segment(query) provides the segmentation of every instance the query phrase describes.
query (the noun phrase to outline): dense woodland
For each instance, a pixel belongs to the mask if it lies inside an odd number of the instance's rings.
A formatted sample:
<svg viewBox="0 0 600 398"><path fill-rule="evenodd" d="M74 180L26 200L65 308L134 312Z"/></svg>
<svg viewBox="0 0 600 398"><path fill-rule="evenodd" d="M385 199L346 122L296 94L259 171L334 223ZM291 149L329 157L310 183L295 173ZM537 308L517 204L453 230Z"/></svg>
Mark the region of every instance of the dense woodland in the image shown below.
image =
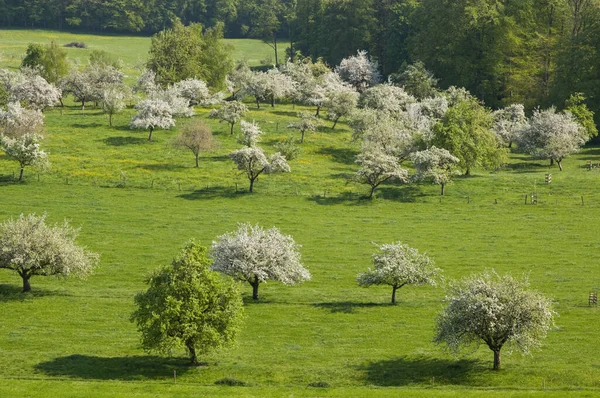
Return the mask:
<svg viewBox="0 0 600 398"><path fill-rule="evenodd" d="M364 0L116 0L0 0L0 27L32 27L88 31L151 34L170 26L174 18L178 18L185 24L198 21L208 27L223 23L226 37L257 37L273 43L284 41L296 52L315 58L321 57L332 66L359 50L367 50L378 62L384 77L401 71L403 66L420 60L439 78L441 88L452 85L465 87L493 108L521 102L530 111L536 106L562 105L572 92L582 92L590 108L597 112L600 108L600 2L596 0Z"/></svg>

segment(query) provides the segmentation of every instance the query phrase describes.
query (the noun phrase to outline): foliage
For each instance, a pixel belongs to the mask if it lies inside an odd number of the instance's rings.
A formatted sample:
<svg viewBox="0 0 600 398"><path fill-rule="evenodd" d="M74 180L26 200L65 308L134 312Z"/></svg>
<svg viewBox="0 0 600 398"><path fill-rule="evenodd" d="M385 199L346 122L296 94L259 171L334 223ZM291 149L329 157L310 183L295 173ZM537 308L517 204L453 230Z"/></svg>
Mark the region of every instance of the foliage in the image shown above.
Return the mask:
<svg viewBox="0 0 600 398"><path fill-rule="evenodd" d="M258 300L258 285L272 279L287 285L293 285L311 279L309 271L301 264L300 247L291 236L284 235L275 227L266 230L259 225L239 224L237 231L224 234L218 237L211 246L210 253L214 262L211 268L216 271L223 273L243 282L248 282L253 288L253 299Z"/></svg>
<svg viewBox="0 0 600 398"><path fill-rule="evenodd" d="M458 158L452 155L449 151L432 146L426 150L417 152L411 155L411 159L416 171L415 180L430 180L435 184L441 185L441 195L445 195L445 187L451 180L454 169L459 162Z"/></svg>
<svg viewBox="0 0 600 398"><path fill-rule="evenodd" d="M40 134L43 124L44 116L40 110L23 108L19 102L10 102L7 106L7 110L5 111L0 110L0 127L2 127L1 133L11 137L15 137L27 134L35 133Z"/></svg>
<svg viewBox="0 0 600 398"><path fill-rule="evenodd" d="M510 148L512 143L523 128L525 128L527 121L525 114L524 107L522 104L513 104L504 108L494 111L493 115L494 117L494 125L493 129L497 136Z"/></svg>
<svg viewBox="0 0 600 398"><path fill-rule="evenodd" d="M90 252L79 246L75 242L79 230L71 227L66 221L61 225L47 225L45 221L47 215L37 216L33 214L25 215L21 214L18 219L11 218L0 224L0 268L16 271L21 277L23 281L23 292L31 291L30 278L37 275L42 276L58 275L66 277L72 275L80 277L84 277L90 274L97 263L99 258L97 254Z"/></svg>
<svg viewBox="0 0 600 398"><path fill-rule="evenodd" d="M131 120L130 125L131 129L150 129L148 140L152 142L152 134L155 128L169 129L171 127L175 125L175 121L173 120L171 107L165 101L159 100L142 100L136 107L137 112Z"/></svg>
<svg viewBox="0 0 600 398"><path fill-rule="evenodd" d="M195 157L195 167L199 167L199 156L201 152L210 151L218 147L218 142L214 137L210 128L205 122L198 120L195 120L183 125L180 132L173 142L174 147L191 150Z"/></svg>
<svg viewBox="0 0 600 398"><path fill-rule="evenodd" d="M437 321L435 341L439 343L446 343L451 351L455 353L466 347L484 342L494 353L494 369L498 370L501 364L500 351L505 345L509 345L525 353L539 347L553 323L554 313L550 300L538 293L526 290L528 283L527 279L519 280L507 275L501 276L494 272L487 272L480 275L471 276L451 285L445 301L449 304L438 317Z"/></svg>
<svg viewBox="0 0 600 398"><path fill-rule="evenodd" d="M581 126L585 129L588 134L588 138L595 138L598 134L598 130L594 122L594 112L590 111L585 103L585 96L581 93L575 93L570 96L566 102L566 106L565 111L570 112Z"/></svg>
<svg viewBox="0 0 600 398"><path fill-rule="evenodd" d="M53 85L49 83L42 77L33 73L29 72L21 77L15 78L14 84L9 89L11 101L22 101L32 108L42 111L45 109L53 106L60 101L61 91Z"/></svg>
<svg viewBox="0 0 600 398"><path fill-rule="evenodd" d="M387 112L393 116L397 115L406 110L409 104L416 102L415 98L406 92L403 88L387 84L379 84L366 90L360 95L359 106L363 108L369 108L384 112Z"/></svg>
<svg viewBox="0 0 600 398"><path fill-rule="evenodd" d="M135 296L136 310L132 313L130 318L137 326L142 335L142 347L147 350L156 350L162 353L169 353L176 348L186 348L192 364L198 364L197 356L233 343L239 331L243 312L243 305L239 291L233 283L224 280L209 268L211 263L206 248L191 241L172 262L171 266L154 271L147 280L148 290Z"/></svg>
<svg viewBox="0 0 600 398"><path fill-rule="evenodd" d="M475 100L470 100L462 100L448 110L440 122L435 125L432 144L440 148L446 149L460 160L459 167L465 171L465 175L470 175L472 168L481 167L488 169L495 169L506 161L506 148L500 148L495 135L491 130L493 122L492 114Z"/></svg>
<svg viewBox="0 0 600 398"><path fill-rule="evenodd" d="M40 145L41 137L34 133L27 133L13 137L4 135L0 135L0 146L9 158L18 162L20 167L20 172L18 181L22 180L24 169L27 166L33 166L42 169L47 168L50 164L48 160L47 153L40 149Z"/></svg>
<svg viewBox="0 0 600 398"><path fill-rule="evenodd" d="M391 303L395 304L396 290L408 284L419 285L427 284L437 286L437 281L440 277L440 269L435 267L433 261L426 254L421 254L418 250L400 242L396 242L391 244L378 245L380 252L373 255L372 260L374 268L358 275L357 280L359 286L368 287L372 285L390 285L393 289Z"/></svg>
<svg viewBox="0 0 600 398"><path fill-rule="evenodd" d="M253 193L253 187L255 182L262 173L269 174L284 172L290 172L291 170L285 158L280 153L276 153L267 158L263 150L259 147L255 146L245 147L229 154L229 156L236 165L238 169L246 175L250 182L249 192Z"/></svg>
<svg viewBox="0 0 600 398"><path fill-rule="evenodd" d="M352 88L345 86L340 86L332 90L325 91L325 99L323 103L327 110L327 117L334 122L332 129L334 129L340 118L349 115L356 108L358 100L358 93Z"/></svg>
<svg viewBox="0 0 600 398"><path fill-rule="evenodd" d="M234 127L237 122L243 117L248 110L247 106L243 103L238 101L227 101L218 109L214 109L210 112L209 117L221 120L226 122L230 124L230 134L233 134Z"/></svg>
<svg viewBox="0 0 600 398"><path fill-rule="evenodd" d="M125 94L123 90L124 89L117 85L113 85L105 88L102 92L101 97L100 104L104 112L109 115L109 124L112 128L113 124L113 115L120 113L125 107Z"/></svg>
<svg viewBox="0 0 600 398"><path fill-rule="evenodd" d="M335 71L343 80L351 85L359 92L364 92L367 88L375 85L381 81L381 76L379 72L379 66L377 62L372 60L368 56L366 51L358 51L357 55L344 58L335 69Z"/></svg>
<svg viewBox="0 0 600 398"><path fill-rule="evenodd" d="M188 78L174 84L174 90L182 97L188 100L191 106L198 105L206 106L212 104L214 100L204 80Z"/></svg>
<svg viewBox="0 0 600 398"><path fill-rule="evenodd" d="M249 123L243 120L241 122L241 136L236 140L240 143L248 147L254 147L260 141L260 137L263 133L259 126L256 122Z"/></svg>
<svg viewBox="0 0 600 398"><path fill-rule="evenodd" d="M521 132L518 138L519 149L537 158L556 161L561 171L563 170L562 165L562 160L567 157L579 151L580 147L585 143L588 137L588 132L577 121L571 113L557 113L554 107L546 110L535 110L527 125Z"/></svg>
<svg viewBox="0 0 600 398"><path fill-rule="evenodd" d="M289 137L279 142L274 145L275 149L288 161L296 159L300 153L300 147L296 143L293 137Z"/></svg>
<svg viewBox="0 0 600 398"><path fill-rule="evenodd" d="M371 186L369 197L371 199L376 188L383 183L389 180L397 180L401 182L408 182L408 171L400 166L398 158L383 152L377 148L367 147L357 156L356 162L360 167L354 177L357 182Z"/></svg>
<svg viewBox="0 0 600 398"><path fill-rule="evenodd" d="M423 62L418 61L413 64L407 66L402 72L395 75L392 78L395 84L402 86L409 94L420 100L427 98L431 98L436 96L437 92L436 87L439 80L434 77L433 73L427 70Z"/></svg>
<svg viewBox="0 0 600 398"><path fill-rule="evenodd" d="M38 44L32 43L28 45L25 56L22 61L21 66L39 71L40 75L49 82L56 84L64 76L68 73L68 64L66 58L67 53L53 41L51 43L45 46Z"/></svg>

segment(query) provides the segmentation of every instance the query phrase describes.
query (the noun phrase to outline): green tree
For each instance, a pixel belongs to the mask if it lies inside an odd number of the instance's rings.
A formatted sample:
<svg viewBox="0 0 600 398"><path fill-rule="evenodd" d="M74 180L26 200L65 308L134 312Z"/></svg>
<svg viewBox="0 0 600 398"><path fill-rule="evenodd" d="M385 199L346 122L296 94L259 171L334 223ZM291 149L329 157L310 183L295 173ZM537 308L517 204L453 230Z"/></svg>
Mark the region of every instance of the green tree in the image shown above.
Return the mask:
<svg viewBox="0 0 600 398"><path fill-rule="evenodd" d="M470 175L473 168L480 167L487 169L494 169L500 166L506 159L506 148L501 148L495 135L492 131L493 121L492 113L478 102L475 98L471 97L460 101L448 110L440 122L434 126L434 137L431 143L439 148L445 149L459 159L459 167L464 171L466 175Z"/></svg>
<svg viewBox="0 0 600 398"><path fill-rule="evenodd" d="M594 112L590 111L585 102L585 96L581 93L575 93L570 96L565 105L566 105L565 111L570 112L579 123L581 124L588 134L589 138L595 138L598 134L598 130L594 121Z"/></svg>
<svg viewBox="0 0 600 398"><path fill-rule="evenodd" d="M21 66L24 67L36 68L42 66L44 56L46 49L42 44L34 43L30 43L26 50L25 56L22 61Z"/></svg>
<svg viewBox="0 0 600 398"><path fill-rule="evenodd" d="M147 280L148 290L135 296L136 310L131 314L130 321L135 322L142 335L142 347L147 350L156 350L163 353L169 353L176 348L185 348L193 365L198 363L198 356L207 352L233 343L240 328L243 311L241 295L236 285L209 269L211 262L207 255L207 249L191 241L170 266L154 271Z"/></svg>

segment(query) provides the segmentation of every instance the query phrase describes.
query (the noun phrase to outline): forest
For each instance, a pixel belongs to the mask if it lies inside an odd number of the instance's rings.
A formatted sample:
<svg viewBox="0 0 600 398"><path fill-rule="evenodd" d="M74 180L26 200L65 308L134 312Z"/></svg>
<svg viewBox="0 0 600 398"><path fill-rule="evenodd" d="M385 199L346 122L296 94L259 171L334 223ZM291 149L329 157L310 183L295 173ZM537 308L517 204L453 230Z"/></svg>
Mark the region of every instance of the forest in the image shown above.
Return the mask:
<svg viewBox="0 0 600 398"><path fill-rule="evenodd" d="M260 38L275 46L279 43L291 48L287 54L292 58L299 54L334 65L359 50L366 50L377 61L383 75L392 77L414 62L421 61L440 79L440 87L458 86L466 88L493 109L522 102L530 113L534 107L554 105L561 107L573 92L582 93L589 108L600 115L600 2L596 0L457 0L184 0L0 0L0 28L20 27L92 32L153 34L170 26L178 18L185 24L197 22L207 27L223 25L226 38ZM277 63L285 60L272 59Z"/></svg>

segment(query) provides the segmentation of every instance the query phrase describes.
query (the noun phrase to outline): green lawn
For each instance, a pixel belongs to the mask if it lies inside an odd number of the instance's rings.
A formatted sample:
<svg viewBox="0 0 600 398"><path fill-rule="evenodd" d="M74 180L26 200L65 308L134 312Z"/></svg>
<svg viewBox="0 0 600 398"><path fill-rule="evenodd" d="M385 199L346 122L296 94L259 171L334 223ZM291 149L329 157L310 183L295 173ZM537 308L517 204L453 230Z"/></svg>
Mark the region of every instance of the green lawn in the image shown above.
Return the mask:
<svg viewBox="0 0 600 398"><path fill-rule="evenodd" d="M588 292L600 288L600 244L594 227L600 222L599 169L586 170L587 161L600 162L600 148L588 148L564 162L565 172L521 155L511 155L510 164L499 172L476 171L471 178L457 178L440 200L438 185L384 185L373 200L365 200L366 188L347 181L357 168L352 159L358 150L346 125L308 135L299 158L291 162L292 174L260 177L253 195L247 194L247 180L238 174L226 154L239 146L225 124L206 119L208 109L197 108L197 116L210 122L222 146L213 153L202 155L200 169L194 169L193 154L173 149L168 143L177 131L155 131L153 144L146 141L147 132L128 130L131 109L115 118L115 127L109 129L107 117L92 107L84 114L72 103L65 108L46 111L47 134L43 145L50 153L51 171L39 174L26 168L24 183L12 181L18 166L0 153L0 219L28 212L47 213L50 221L69 220L81 229L79 241L102 256L98 271L86 280L33 277L31 295L20 294L20 277L3 269L0 276L0 396L134 396L330 396L334 397L443 396L596 396L600 391L600 362L597 355L597 335L600 328L599 309L587 307ZM314 279L294 288L271 282L261 286L261 302L252 303L250 286L243 286L247 316L237 346L205 357L206 367L188 368L183 351L169 358L142 352L134 325L128 321L135 293L145 288L144 278L153 268L169 262L190 238L208 246L216 236L236 228L239 221L278 227L301 243L304 262ZM388 243L398 239L432 256L448 280L489 269L529 277L532 288L552 297L560 315L542 350L527 356L503 351L503 371L492 372L492 354L485 346L456 358L431 342L435 317L443 306L444 288L404 287L398 293L399 305L389 305L391 287L357 288L355 275L367 268L376 243ZM256 120L266 132L261 144L270 154L276 141L298 133L286 128L300 108L287 105L257 109L247 117ZM214 383L225 378L243 381L247 387L218 386ZM536 190L538 205L525 204L525 196ZM131 53L142 48L142 38L131 38ZM77 35L73 40L95 43L91 37ZM553 184L545 184L544 175L552 172ZM109 37L105 40L120 40L129 47L127 38ZM0 39L1 46L13 39ZM0 38L12 31L0 31Z"/></svg>

